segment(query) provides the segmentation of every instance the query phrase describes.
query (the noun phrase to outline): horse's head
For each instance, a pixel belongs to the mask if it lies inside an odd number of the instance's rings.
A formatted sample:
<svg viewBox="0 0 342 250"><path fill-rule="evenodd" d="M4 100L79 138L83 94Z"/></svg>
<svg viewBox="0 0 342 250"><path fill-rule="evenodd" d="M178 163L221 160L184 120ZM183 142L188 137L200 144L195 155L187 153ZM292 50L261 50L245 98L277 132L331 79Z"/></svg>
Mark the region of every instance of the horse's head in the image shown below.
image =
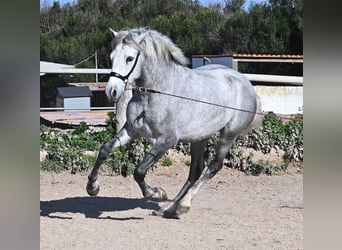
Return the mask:
<svg viewBox="0 0 342 250"><path fill-rule="evenodd" d="M144 56L140 52L140 47L137 41L133 36L135 36L133 33L127 30L123 30L119 32L115 32L114 30L110 29L111 32L114 37L113 42L113 50L110 55L112 66L110 76L108 82L106 86L106 94L109 99L113 101L118 101L124 92L127 85L130 85L141 76L141 66Z"/></svg>
<svg viewBox="0 0 342 250"><path fill-rule="evenodd" d="M113 50L110 55L112 63L112 71L106 87L106 93L109 99L116 101L120 98L124 91L126 86L131 84L141 78L143 70L143 65L147 64L155 67L162 68L161 65L167 65L176 64L184 66L188 63L188 59L184 55L180 48L179 48L166 36L154 30L147 28L138 28L134 29L124 29L118 32L109 29L114 37L113 42ZM144 75L147 77L155 72L150 72ZM152 85L152 81L148 83ZM151 70L152 67L147 67Z"/></svg>

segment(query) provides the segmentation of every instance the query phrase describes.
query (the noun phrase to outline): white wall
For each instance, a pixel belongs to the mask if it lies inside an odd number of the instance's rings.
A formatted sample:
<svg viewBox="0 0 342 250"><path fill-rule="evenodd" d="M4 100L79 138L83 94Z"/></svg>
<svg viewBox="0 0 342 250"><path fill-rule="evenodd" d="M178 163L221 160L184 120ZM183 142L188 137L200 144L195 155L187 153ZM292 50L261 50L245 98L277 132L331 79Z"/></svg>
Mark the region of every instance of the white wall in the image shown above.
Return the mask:
<svg viewBox="0 0 342 250"><path fill-rule="evenodd" d="M271 111L275 113L282 114L293 114L302 113L303 103L303 86L263 86L259 85L254 87L257 93L261 99L261 107L262 111L266 112Z"/></svg>
<svg viewBox="0 0 342 250"><path fill-rule="evenodd" d="M90 97L79 97L75 98L64 98L64 108L78 108L87 109L83 111L90 110ZM68 111L81 111L83 110L65 110Z"/></svg>

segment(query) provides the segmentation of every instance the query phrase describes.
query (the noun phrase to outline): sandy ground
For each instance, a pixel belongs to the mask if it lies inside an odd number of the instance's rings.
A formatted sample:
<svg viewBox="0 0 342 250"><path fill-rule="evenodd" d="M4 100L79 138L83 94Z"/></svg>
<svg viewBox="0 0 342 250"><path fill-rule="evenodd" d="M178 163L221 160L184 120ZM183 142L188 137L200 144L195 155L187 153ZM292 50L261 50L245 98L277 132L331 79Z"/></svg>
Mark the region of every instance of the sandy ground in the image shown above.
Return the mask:
<svg viewBox="0 0 342 250"><path fill-rule="evenodd" d="M142 196L139 188L132 177L112 176L103 172L98 180L102 186L98 197L89 197L85 190L87 179L87 173L70 174L70 172L57 173L41 172L40 177L40 239L41 249L70 249L74 250L97 249L233 249L303 249L303 174L291 172L285 174L270 176L248 176L235 170L224 168L201 189L193 201L190 211L179 219L167 219L152 215L152 211L158 210L165 203L157 203L145 200ZM168 194L169 198L175 197L188 175L188 167L183 164L174 164L169 167L159 167L149 172L146 180L153 186L162 187Z"/></svg>

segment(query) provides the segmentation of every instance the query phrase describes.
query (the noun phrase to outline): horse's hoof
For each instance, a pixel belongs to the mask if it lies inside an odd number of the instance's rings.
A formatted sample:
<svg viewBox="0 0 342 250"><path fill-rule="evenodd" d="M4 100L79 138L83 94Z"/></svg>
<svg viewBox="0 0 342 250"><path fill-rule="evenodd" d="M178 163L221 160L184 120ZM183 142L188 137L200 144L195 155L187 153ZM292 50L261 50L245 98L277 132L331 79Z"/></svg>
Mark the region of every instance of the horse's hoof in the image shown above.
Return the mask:
<svg viewBox="0 0 342 250"><path fill-rule="evenodd" d="M163 218L172 219L180 219L180 214L176 213L173 211L166 210L165 212L164 210L163 217Z"/></svg>
<svg viewBox="0 0 342 250"><path fill-rule="evenodd" d="M174 213L174 211L167 210L161 209L157 211L152 211L152 215L155 216L160 216L164 218L173 219L180 219L180 218L179 214Z"/></svg>
<svg viewBox="0 0 342 250"><path fill-rule="evenodd" d="M159 188L160 196L160 201L164 201L168 200L168 197L166 192L161 188Z"/></svg>
<svg viewBox="0 0 342 250"><path fill-rule="evenodd" d="M168 197L166 192L161 188L152 188L148 191L149 192L144 194L144 197L152 201L159 202L165 201L168 200Z"/></svg>
<svg viewBox="0 0 342 250"><path fill-rule="evenodd" d="M161 216L161 217L163 216L165 211L169 209L172 205L174 203L169 202L164 206L159 208L161 209L153 211L152 210L152 215L157 216Z"/></svg>
<svg viewBox="0 0 342 250"><path fill-rule="evenodd" d="M176 209L177 205L177 203L171 202L166 205L166 206L161 208L157 211L153 211L152 214L158 216L162 216L164 218L176 219L180 219L180 214L178 214Z"/></svg>
<svg viewBox="0 0 342 250"><path fill-rule="evenodd" d="M158 211L152 211L152 215L155 216L163 216L163 212L165 211L160 210Z"/></svg>
<svg viewBox="0 0 342 250"><path fill-rule="evenodd" d="M190 210L190 207L188 206L183 206L179 204L177 206L177 203L174 203L170 206L165 210L164 209L163 216L165 218L176 219L180 219L180 216L186 213Z"/></svg>
<svg viewBox="0 0 342 250"><path fill-rule="evenodd" d="M182 214L187 213L190 209L190 207L188 206L183 206L179 205L177 208L176 213L178 214Z"/></svg>
<svg viewBox="0 0 342 250"><path fill-rule="evenodd" d="M86 187L87 193L91 196L96 196L98 194L100 190L100 186L98 182L97 181L93 182L89 182L89 180Z"/></svg>

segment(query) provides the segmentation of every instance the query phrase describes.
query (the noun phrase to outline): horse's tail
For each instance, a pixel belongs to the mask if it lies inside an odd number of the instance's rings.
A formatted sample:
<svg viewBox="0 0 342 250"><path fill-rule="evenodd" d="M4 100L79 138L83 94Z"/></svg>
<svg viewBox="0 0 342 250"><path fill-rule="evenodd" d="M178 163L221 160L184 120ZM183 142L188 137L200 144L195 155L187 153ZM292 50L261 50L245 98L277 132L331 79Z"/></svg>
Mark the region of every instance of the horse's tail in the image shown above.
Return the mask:
<svg viewBox="0 0 342 250"><path fill-rule="evenodd" d="M252 129L261 127L264 116L261 113L261 101L259 96L257 94L256 96L257 106L256 113L252 121L248 127L243 131L243 134L246 134L252 130Z"/></svg>

